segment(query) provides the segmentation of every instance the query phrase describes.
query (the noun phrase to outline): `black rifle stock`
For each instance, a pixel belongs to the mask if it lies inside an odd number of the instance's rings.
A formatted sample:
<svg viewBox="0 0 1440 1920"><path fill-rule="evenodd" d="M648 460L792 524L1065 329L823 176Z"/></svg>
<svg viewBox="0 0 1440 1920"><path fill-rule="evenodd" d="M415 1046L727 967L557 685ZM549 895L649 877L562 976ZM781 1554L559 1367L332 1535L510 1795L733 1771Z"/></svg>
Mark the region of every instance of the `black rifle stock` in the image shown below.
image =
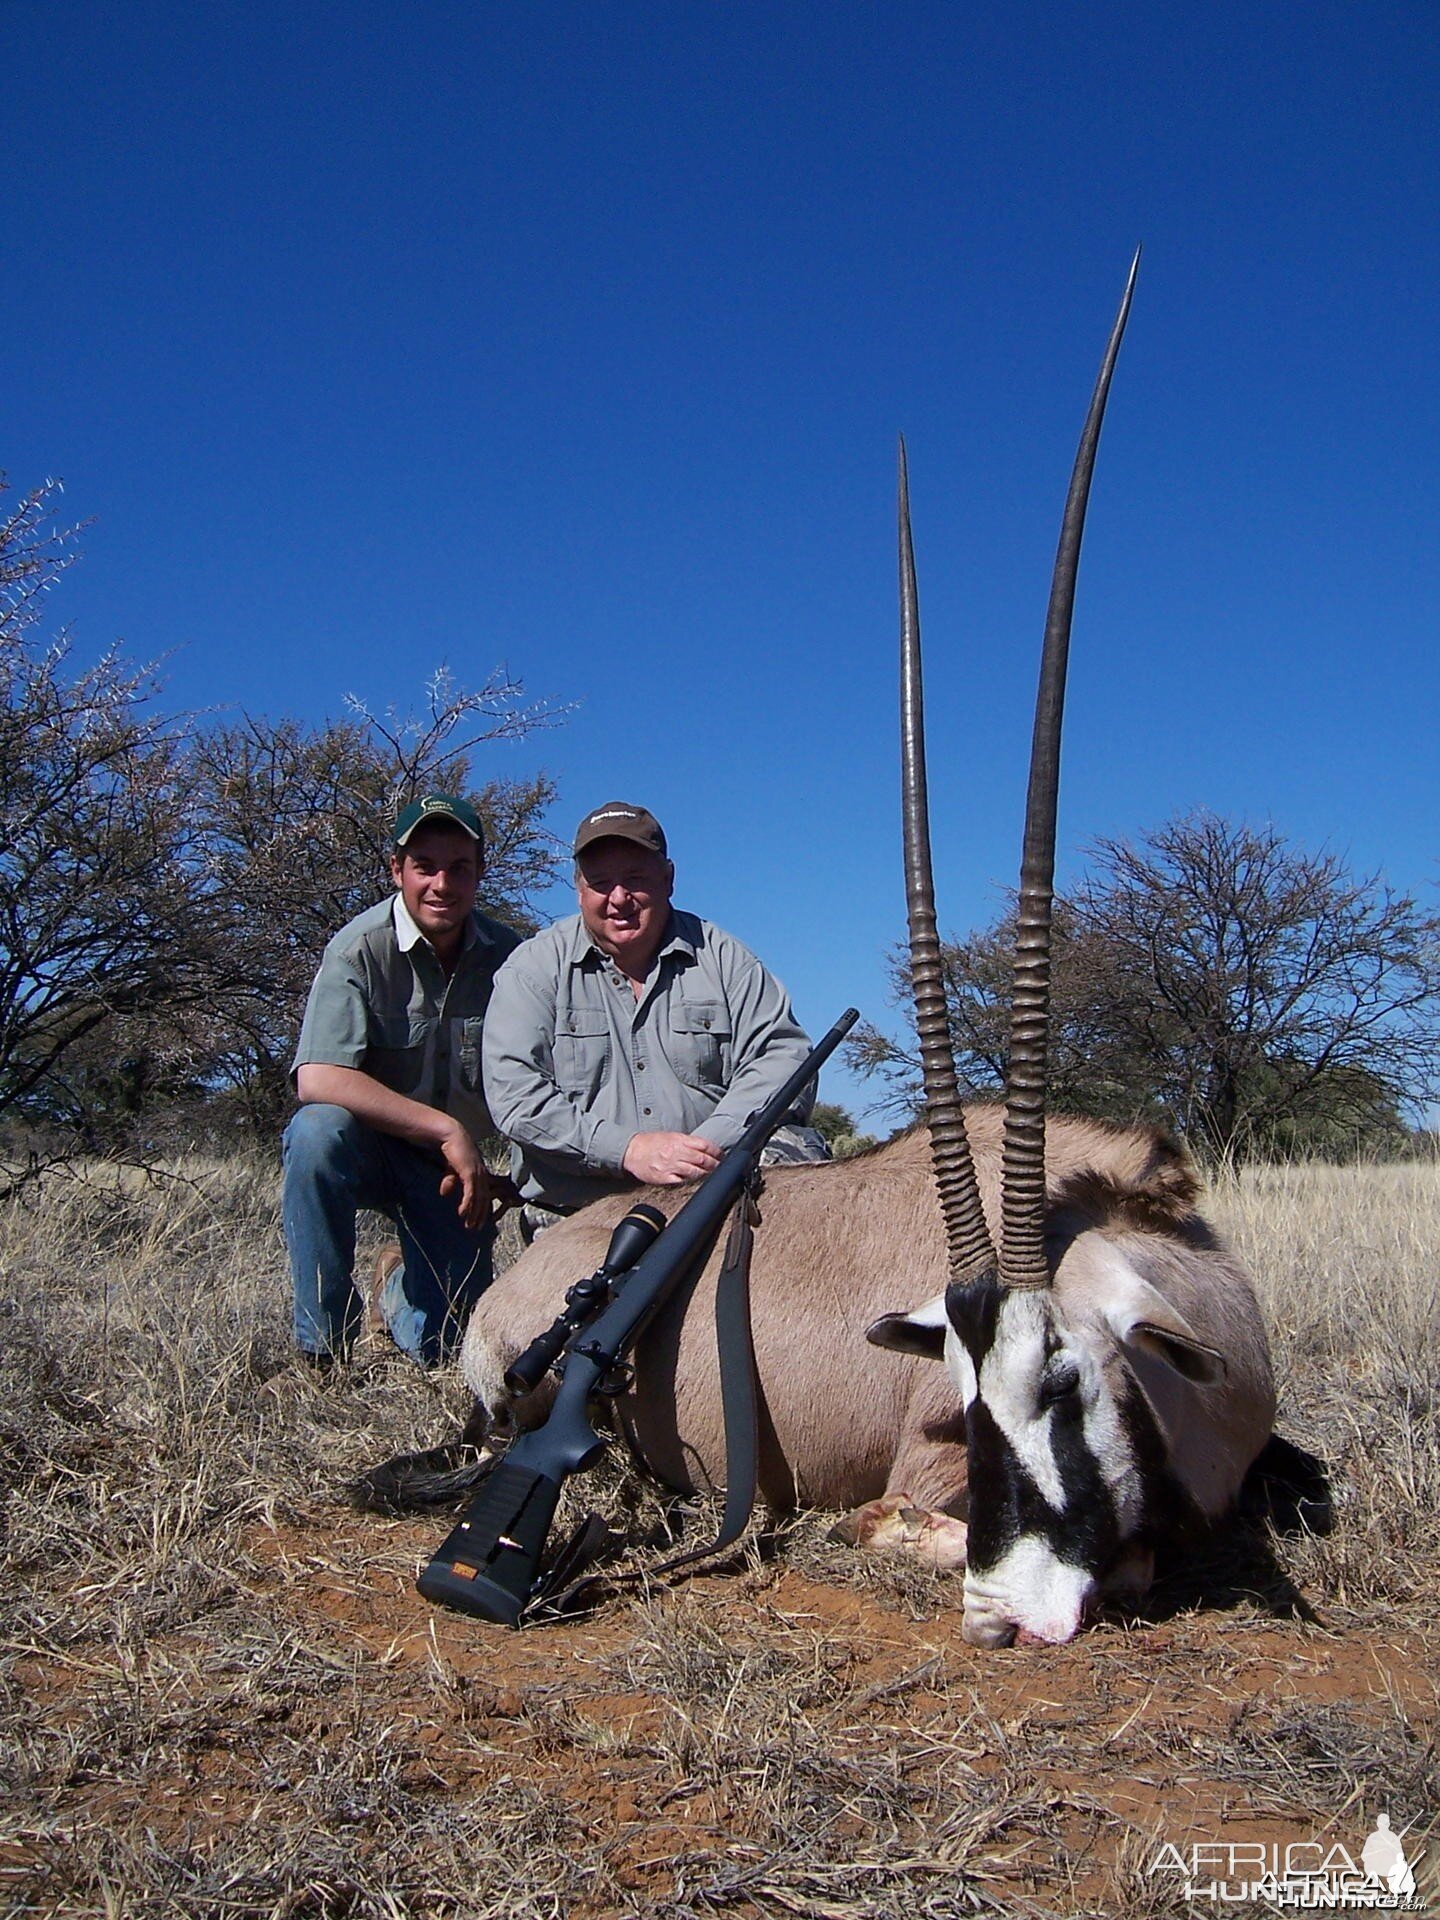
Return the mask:
<svg viewBox="0 0 1440 1920"><path fill-rule="evenodd" d="M590 1422L589 1407L652 1317L712 1240L728 1211L748 1183L765 1144L805 1086L854 1025L859 1012L849 1008L748 1126L739 1140L634 1265L608 1305L569 1343L553 1408L544 1424L520 1435L490 1473L475 1500L418 1578L419 1591L428 1599L484 1619L515 1626L536 1590L545 1543L565 1478L596 1463L608 1444Z"/></svg>

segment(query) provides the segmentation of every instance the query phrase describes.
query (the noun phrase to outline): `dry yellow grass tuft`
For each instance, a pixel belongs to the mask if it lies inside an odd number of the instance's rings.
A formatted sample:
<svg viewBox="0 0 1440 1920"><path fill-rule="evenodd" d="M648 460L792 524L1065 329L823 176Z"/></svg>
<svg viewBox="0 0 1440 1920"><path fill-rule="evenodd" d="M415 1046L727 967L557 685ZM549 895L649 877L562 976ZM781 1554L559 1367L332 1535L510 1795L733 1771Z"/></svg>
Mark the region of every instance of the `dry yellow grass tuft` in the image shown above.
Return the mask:
<svg viewBox="0 0 1440 1920"><path fill-rule="evenodd" d="M1277 1540L1237 1525L1201 1565L1172 1570L1139 1621L1106 1623L1070 1647L980 1655L959 1642L956 1587L836 1548L813 1516L727 1572L613 1602L594 1618L516 1635L427 1610L411 1583L444 1522L383 1521L350 1511L347 1484L382 1455L442 1438L466 1409L455 1381L424 1376L379 1344L322 1386L291 1360L273 1170L241 1160L51 1178L0 1214L0 1473L4 1481L0 1901L8 1913L211 1916L761 1916L1153 1915L1220 1911L1154 1868L1161 1843L1328 1841L1355 1850L1380 1811L1424 1829L1440 1804L1433 1599L1440 1568L1437 1319L1440 1167L1257 1170L1215 1192L1209 1210L1252 1265L1276 1336L1284 1429L1329 1462L1337 1522L1328 1536ZM578 1496L628 1501L636 1531L654 1525L659 1508L616 1470Z"/></svg>

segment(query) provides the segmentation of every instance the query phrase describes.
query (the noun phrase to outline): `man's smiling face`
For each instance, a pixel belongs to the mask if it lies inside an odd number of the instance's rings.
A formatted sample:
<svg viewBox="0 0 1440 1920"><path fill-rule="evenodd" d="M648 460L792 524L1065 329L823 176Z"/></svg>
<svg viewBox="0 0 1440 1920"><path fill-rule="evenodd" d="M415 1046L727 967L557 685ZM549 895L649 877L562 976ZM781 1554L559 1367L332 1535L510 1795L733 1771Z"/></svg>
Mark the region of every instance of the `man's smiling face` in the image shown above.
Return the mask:
<svg viewBox="0 0 1440 1920"><path fill-rule="evenodd" d="M391 874L411 918L438 951L458 946L465 921L473 909L482 868L477 844L461 827L437 821L417 828L404 847L391 856Z"/></svg>
<svg viewBox="0 0 1440 1920"><path fill-rule="evenodd" d="M669 921L669 905L673 884L673 867L667 859L631 841L618 838L603 838L584 848L577 861L577 889L582 920L593 942L631 978L643 977L660 945Z"/></svg>

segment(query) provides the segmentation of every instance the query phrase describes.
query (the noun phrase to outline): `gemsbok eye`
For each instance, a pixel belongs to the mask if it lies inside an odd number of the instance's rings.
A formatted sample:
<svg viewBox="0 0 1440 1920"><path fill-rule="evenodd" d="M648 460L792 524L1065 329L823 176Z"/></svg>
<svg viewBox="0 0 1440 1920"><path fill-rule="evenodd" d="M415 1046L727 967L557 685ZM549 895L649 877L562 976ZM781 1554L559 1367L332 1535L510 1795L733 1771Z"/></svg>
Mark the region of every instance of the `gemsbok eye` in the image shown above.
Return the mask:
<svg viewBox="0 0 1440 1920"><path fill-rule="evenodd" d="M1073 1359L1065 1358L1050 1362L1042 1375L1039 1390L1039 1399L1042 1407L1051 1405L1073 1394L1078 1390L1080 1382L1080 1368Z"/></svg>

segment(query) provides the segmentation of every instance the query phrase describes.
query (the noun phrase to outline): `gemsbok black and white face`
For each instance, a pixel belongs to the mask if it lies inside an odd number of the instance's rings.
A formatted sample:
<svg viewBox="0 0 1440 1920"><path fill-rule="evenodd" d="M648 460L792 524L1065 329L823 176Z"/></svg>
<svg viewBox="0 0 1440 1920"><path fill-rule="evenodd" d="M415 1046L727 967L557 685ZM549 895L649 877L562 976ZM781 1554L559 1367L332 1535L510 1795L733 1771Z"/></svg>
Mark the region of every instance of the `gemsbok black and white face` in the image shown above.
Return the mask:
<svg viewBox="0 0 1440 1920"><path fill-rule="evenodd" d="M1155 1538L1216 1516L1233 1489L1214 1474L1232 1432L1236 1449L1252 1447L1268 1421L1262 1330L1256 1325L1238 1330L1255 1358L1232 1384L1226 1362L1101 1234L1090 1234L1073 1248L1074 1281L1062 1261L1054 1289L1006 1291L992 1276L955 1284L911 1314L888 1316L870 1331L875 1343L944 1360L964 1411L968 1462L968 1501L963 1634L973 1644L992 1647L1019 1641L1066 1642L1108 1601L1135 1599L1150 1586ZM1254 1403L1254 1417L1236 1416L1231 1385Z"/></svg>
<svg viewBox="0 0 1440 1920"><path fill-rule="evenodd" d="M1047 1187L1046 1096L1050 945L1061 717L1080 544L1101 424L1136 277L1133 266L1086 417L1063 518L1042 654L1019 889L998 1222L985 1216L958 1092L940 959L928 827L916 577L903 441L899 477L902 795L912 978L933 1164L946 1231L948 1287L921 1309L883 1317L868 1333L874 1343L945 1359L964 1408L968 1469L964 1637L977 1645L1005 1646L1017 1638L1065 1642L1108 1596L1145 1591L1153 1568L1152 1542L1185 1516L1215 1519L1232 1501L1245 1467L1264 1443L1274 1409L1266 1343L1248 1284L1182 1201L1171 1218L1137 1221L1096 1191L1082 1219Z"/></svg>
<svg viewBox="0 0 1440 1920"><path fill-rule="evenodd" d="M965 1409L971 1503L968 1523L964 1634L973 1644L1006 1645L1017 1633L1053 1643L1068 1640L1095 1609L1124 1545L1137 1533L1144 1509L1142 1476L1122 1411L1110 1389L1103 1361L1063 1324L1048 1293L1005 1293L991 1280L946 1289L947 1362Z"/></svg>

